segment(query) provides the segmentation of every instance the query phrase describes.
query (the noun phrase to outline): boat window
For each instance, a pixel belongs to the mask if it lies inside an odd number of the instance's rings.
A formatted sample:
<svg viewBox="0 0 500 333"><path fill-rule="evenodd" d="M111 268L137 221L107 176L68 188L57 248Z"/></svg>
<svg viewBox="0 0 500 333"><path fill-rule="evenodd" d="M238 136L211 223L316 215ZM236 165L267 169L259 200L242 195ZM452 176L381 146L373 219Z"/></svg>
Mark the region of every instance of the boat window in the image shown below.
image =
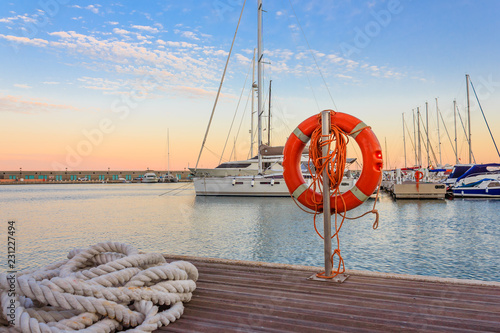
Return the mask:
<svg viewBox="0 0 500 333"><path fill-rule="evenodd" d="M500 187L500 182L490 182L488 185L488 187Z"/></svg>
<svg viewBox="0 0 500 333"><path fill-rule="evenodd" d="M262 181L262 182L259 183L261 184L271 184L271 182Z"/></svg>
<svg viewBox="0 0 500 333"><path fill-rule="evenodd" d="M235 182L235 185L242 185L245 183L241 182Z"/></svg>
<svg viewBox="0 0 500 333"><path fill-rule="evenodd" d="M220 165L215 168L246 168L250 166L252 164L250 163L224 163Z"/></svg>

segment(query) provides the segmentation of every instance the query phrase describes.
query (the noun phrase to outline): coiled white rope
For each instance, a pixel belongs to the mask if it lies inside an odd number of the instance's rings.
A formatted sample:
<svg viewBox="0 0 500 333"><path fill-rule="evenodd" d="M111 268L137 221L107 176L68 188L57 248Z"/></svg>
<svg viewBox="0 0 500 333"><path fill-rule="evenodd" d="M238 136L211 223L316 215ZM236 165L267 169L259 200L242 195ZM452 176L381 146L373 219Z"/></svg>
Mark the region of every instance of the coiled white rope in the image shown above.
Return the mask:
<svg viewBox="0 0 500 333"><path fill-rule="evenodd" d="M195 289L198 272L195 266L188 262L182 261L167 263L163 256L157 253L143 254L130 245L112 242L97 244L86 249L74 250L69 253L67 260L50 265L38 270L18 273L14 281L9 274L0 273L0 301L2 309L0 320L0 332L46 332L57 333L78 330L82 332L112 332L124 330L128 332L151 332L180 318L184 310L183 302L189 302ZM8 307L15 298L15 307Z"/></svg>

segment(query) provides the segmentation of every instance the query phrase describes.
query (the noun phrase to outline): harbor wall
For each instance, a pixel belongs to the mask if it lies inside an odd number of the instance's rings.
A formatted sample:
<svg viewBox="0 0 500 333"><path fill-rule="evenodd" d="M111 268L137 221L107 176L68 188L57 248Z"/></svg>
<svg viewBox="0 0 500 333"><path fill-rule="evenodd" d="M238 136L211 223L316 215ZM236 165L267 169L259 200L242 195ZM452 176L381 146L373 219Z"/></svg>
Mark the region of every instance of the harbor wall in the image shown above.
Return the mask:
<svg viewBox="0 0 500 333"><path fill-rule="evenodd" d="M91 182L112 182L133 181L148 172L154 172L157 176L161 176L167 174L167 170L76 170L54 171L26 171L21 169L16 171L0 171L0 184L17 183L29 183L52 182L56 183L61 182L80 182L84 181ZM181 170L179 171L170 171L170 174L182 181L190 180L190 170Z"/></svg>

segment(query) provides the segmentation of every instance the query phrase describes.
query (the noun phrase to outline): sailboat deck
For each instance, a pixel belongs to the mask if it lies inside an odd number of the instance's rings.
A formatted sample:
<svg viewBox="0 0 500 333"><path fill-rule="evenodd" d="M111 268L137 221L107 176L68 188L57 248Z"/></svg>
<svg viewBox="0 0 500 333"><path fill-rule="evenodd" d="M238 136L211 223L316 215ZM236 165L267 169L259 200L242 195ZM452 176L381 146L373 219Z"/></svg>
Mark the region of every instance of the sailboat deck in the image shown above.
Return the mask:
<svg viewBox="0 0 500 333"><path fill-rule="evenodd" d="M198 268L200 276L192 299L186 306L183 316L175 322L158 330L169 332L326 332L423 331L446 332L475 332L479 331L500 332L500 283L361 272L349 272L350 276L343 284L306 280L318 269L311 267L234 261L193 257L167 256L167 259L188 260Z"/></svg>

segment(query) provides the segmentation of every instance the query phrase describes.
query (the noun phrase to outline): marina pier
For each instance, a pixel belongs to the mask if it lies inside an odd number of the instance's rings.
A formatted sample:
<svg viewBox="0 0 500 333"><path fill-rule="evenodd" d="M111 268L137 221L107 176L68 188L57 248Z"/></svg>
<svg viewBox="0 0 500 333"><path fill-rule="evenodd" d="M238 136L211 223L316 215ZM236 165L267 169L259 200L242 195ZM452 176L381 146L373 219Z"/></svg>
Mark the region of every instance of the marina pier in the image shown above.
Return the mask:
<svg viewBox="0 0 500 333"><path fill-rule="evenodd" d="M345 332L447 332L498 331L500 327L500 282L489 282L408 275L355 271L346 271L351 276L343 284L307 280L308 276L322 269L314 267L182 256L166 256L167 260L187 260L198 268L200 275L192 300L186 304L184 313L180 319L170 325L160 328L157 332Z"/></svg>

